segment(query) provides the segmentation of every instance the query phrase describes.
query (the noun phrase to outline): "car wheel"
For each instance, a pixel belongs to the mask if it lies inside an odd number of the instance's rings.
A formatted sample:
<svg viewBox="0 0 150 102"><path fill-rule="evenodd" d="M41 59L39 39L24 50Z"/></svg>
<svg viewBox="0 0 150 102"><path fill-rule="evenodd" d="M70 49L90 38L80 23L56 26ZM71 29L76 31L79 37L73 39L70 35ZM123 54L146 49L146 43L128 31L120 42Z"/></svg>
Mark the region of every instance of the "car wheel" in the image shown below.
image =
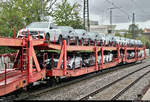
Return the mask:
<svg viewBox="0 0 150 102"><path fill-rule="evenodd" d="M96 47L97 43L96 38L94 44Z"/></svg>
<svg viewBox="0 0 150 102"><path fill-rule="evenodd" d="M79 45L79 38L77 36L76 41L76 45Z"/></svg>
<svg viewBox="0 0 150 102"><path fill-rule="evenodd" d="M80 63L80 68L84 67L83 66L82 60Z"/></svg>
<svg viewBox="0 0 150 102"><path fill-rule="evenodd" d="M82 47L84 44L84 39L82 37L81 42Z"/></svg>
<svg viewBox="0 0 150 102"><path fill-rule="evenodd" d="M19 36L17 37L21 39L23 37Z"/></svg>
<svg viewBox="0 0 150 102"><path fill-rule="evenodd" d="M72 69L70 65L69 66L68 64L67 69Z"/></svg>
<svg viewBox="0 0 150 102"><path fill-rule="evenodd" d="M75 62L73 62L72 67L72 69L75 69Z"/></svg>
<svg viewBox="0 0 150 102"><path fill-rule="evenodd" d="M48 32L45 37L45 38L48 42L50 40L50 36Z"/></svg>
<svg viewBox="0 0 150 102"><path fill-rule="evenodd" d="M62 36L60 35L58 39L58 42L61 46L62 44Z"/></svg>
<svg viewBox="0 0 150 102"><path fill-rule="evenodd" d="M68 35L68 38L66 40L67 45L70 45L70 37Z"/></svg>
<svg viewBox="0 0 150 102"><path fill-rule="evenodd" d="M91 39L88 40L88 45L92 44L91 43Z"/></svg>

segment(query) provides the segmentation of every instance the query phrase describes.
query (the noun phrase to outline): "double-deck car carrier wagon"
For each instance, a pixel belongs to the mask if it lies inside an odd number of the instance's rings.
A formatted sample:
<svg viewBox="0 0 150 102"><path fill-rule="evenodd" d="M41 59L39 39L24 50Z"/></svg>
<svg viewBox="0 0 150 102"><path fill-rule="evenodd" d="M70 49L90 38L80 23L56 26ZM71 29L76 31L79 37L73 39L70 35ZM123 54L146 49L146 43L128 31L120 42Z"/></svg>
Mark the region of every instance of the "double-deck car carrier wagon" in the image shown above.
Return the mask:
<svg viewBox="0 0 150 102"><path fill-rule="evenodd" d="M81 45L72 45L66 44L66 40L63 40L63 41L62 45L48 42L50 41L45 41L45 39L32 39L32 37L28 34L28 38L17 38L19 39L13 38L7 38L1 37L0 40L0 46L5 46L18 50L17 54L13 55L9 55L5 54L0 56L1 57L11 56L15 56L14 64L13 67L8 69L8 64L4 62L4 67L0 72L0 96L2 96L10 93L16 90L27 86L34 82L39 81L37 80L42 80L47 77L59 77L63 76L67 77L74 76L79 76L85 74L86 74L115 66L121 63L129 63L138 61L142 61L146 56L145 50L145 46L140 47L138 46L134 46L134 47L115 45L117 46L102 46L92 45L87 46ZM80 54L81 55L89 52L94 54L94 60L95 58L94 64L93 64L89 66L84 65L86 66L81 65L80 68L75 68L69 69L67 63L69 59L68 58L68 53L72 52L79 52ZM60 52L57 64L51 68L50 69L46 67L47 63L48 62L44 63L44 61L48 59L48 53L44 52L44 53L41 57L41 59L43 59L42 67L37 57L36 52L41 50L45 50L43 51L51 50L55 50L60 51ZM108 53L112 53L113 55L112 59L106 60L102 60L105 58L106 59ZM144 56L139 56L139 51L140 51L143 50L144 52ZM128 53L131 53L134 52L134 56L132 57L128 57ZM87 54L86 56L90 56L90 53L89 55Z"/></svg>

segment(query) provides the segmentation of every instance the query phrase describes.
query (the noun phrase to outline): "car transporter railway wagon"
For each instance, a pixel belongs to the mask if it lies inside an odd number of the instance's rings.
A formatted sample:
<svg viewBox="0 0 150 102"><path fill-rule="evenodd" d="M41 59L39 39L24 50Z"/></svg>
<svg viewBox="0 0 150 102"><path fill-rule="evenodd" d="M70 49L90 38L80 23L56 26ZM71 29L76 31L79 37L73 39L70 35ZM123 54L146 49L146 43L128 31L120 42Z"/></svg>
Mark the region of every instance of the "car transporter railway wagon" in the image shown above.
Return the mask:
<svg viewBox="0 0 150 102"><path fill-rule="evenodd" d="M116 45L118 46L103 46L91 45L87 46L81 45L70 45L66 44L66 40L63 40L63 41L62 45L51 43L48 41L45 42L45 39L33 39L28 33L28 37L23 39L19 38L7 38L1 37L0 40L0 46L6 46L10 48L18 50L17 54L16 54L13 67L8 69L8 63L3 63L5 64L4 68L1 68L4 70L0 70L0 96L6 95L14 91L27 86L31 84L36 81L45 79L48 77L68 77L79 76L85 74L86 74L115 66L121 63L130 63L138 61L142 61L146 56L145 47L143 46L135 46L133 47ZM79 52L80 57L81 56L85 54L85 56L91 56L87 53L89 53L95 57L90 57L95 59L94 64L87 66L83 64L78 68L74 68L70 69L66 67L68 67L68 60L69 60L68 56L70 52ZM49 53L51 54L51 52L48 53L45 52L41 57L43 60L42 66L41 63L40 65L39 58L37 58L36 51L40 51L42 50L47 51L49 50L60 51L56 65L57 66L52 66L55 68L46 68L47 63L43 62L49 58ZM141 50L142 51L144 52L144 56L139 56ZM131 53L134 52L134 56L128 56L128 53ZM111 57L113 52L113 56L110 60L107 55L109 54ZM89 61L91 60L85 59L83 62ZM107 56L108 60L102 60L105 58L107 59ZM4 57L8 55L2 55ZM79 56L78 59L80 59Z"/></svg>

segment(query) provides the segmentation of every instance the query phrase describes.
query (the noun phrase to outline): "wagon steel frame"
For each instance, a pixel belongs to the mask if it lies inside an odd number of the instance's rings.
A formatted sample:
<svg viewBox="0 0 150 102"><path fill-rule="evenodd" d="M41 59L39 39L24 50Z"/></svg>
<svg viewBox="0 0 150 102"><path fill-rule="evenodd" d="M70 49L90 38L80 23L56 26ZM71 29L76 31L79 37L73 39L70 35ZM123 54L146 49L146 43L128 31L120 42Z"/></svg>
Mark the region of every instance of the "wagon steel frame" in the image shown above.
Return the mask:
<svg viewBox="0 0 150 102"><path fill-rule="evenodd" d="M65 40L63 40L63 43L61 47L61 45L53 44L49 42L45 43L45 39L40 40L36 40L32 39L32 37L28 35L28 38L21 39L9 38L0 38L0 46L5 46L16 49L19 49L15 59L14 62L13 70L8 72L7 69L7 65L5 65L5 71L2 73L0 73L0 96L7 94L16 90L20 88L22 88L28 85L33 82L35 82L47 76L51 77L54 76L78 76L89 73L97 71L115 66L120 63L123 62L129 63L142 60L146 58L145 46L143 47L122 47L118 45L116 47L96 46L83 46L71 45L67 45ZM79 69L75 69L71 70L67 69L67 51L93 51L95 55L95 65L88 67L84 67ZM51 68L53 69L49 70L45 68L40 68L39 63L36 56L35 50L46 50L50 49L59 50L61 51L58 63L56 68ZM98 52L99 51L101 51L101 57L103 60L103 55L104 51L117 51L117 58L114 59L113 62L108 63L104 64L102 59L99 65L97 62ZM134 50L135 52L135 57L132 59L127 59L127 51L130 50ZM144 50L144 57L142 58L138 58L138 51L140 50ZM120 49L124 49L124 54L123 61L120 54ZM63 60L63 69L60 67L62 62ZM26 59L28 60L26 60L22 57L24 56L28 57ZM33 61L35 64L34 68L33 66ZM27 52L23 52L24 49ZM22 66L26 66L25 68Z"/></svg>

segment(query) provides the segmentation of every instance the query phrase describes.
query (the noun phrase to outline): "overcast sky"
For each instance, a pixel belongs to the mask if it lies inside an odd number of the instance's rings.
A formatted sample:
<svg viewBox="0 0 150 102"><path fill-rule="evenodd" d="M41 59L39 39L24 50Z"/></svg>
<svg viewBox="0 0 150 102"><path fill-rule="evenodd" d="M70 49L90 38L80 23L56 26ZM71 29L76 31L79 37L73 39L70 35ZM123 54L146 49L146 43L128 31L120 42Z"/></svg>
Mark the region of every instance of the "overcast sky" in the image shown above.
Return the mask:
<svg viewBox="0 0 150 102"><path fill-rule="evenodd" d="M127 29L129 24L131 24L133 11L135 14L135 18L136 24L138 24L140 28L150 28L150 0L89 0L90 18L91 20L95 20L99 21L99 24L109 24L110 14L110 9L108 8L116 8L112 10L112 22L117 25L117 29ZM83 4L83 0L71 0L69 1L74 2L76 1L80 3L81 4Z"/></svg>

